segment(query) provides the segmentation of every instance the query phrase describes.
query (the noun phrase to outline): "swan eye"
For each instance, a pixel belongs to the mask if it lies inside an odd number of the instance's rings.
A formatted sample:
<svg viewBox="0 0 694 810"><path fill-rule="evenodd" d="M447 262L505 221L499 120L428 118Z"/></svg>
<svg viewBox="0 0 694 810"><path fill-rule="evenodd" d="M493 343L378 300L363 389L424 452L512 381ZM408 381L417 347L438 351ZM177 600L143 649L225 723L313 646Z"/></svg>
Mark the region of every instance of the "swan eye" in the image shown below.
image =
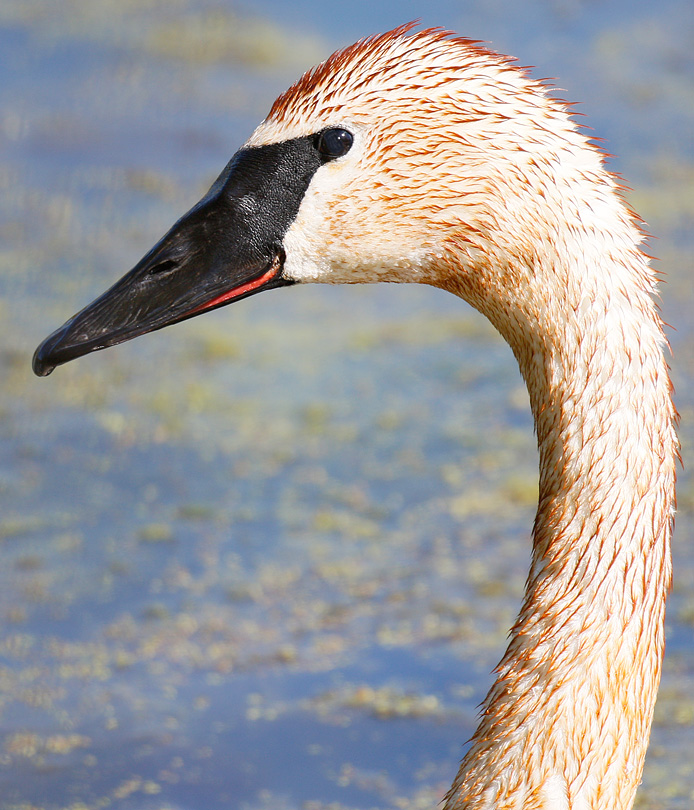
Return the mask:
<svg viewBox="0 0 694 810"><path fill-rule="evenodd" d="M353 141L353 136L349 131L339 128L331 128L323 131L316 136L315 144L318 151L325 161L336 159L346 154L351 148Z"/></svg>

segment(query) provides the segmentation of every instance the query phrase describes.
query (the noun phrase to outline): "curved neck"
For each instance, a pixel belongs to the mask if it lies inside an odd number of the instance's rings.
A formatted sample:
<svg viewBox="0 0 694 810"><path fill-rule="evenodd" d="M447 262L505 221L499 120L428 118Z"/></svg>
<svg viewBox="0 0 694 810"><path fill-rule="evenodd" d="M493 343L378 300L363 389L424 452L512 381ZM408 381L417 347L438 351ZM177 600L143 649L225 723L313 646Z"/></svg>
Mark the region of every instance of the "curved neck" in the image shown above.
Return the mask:
<svg viewBox="0 0 694 810"><path fill-rule="evenodd" d="M661 667L665 600L670 580L670 537L677 447L668 373L663 355L664 337L645 283L651 276L643 256L632 249L627 253L632 265L625 268L625 254L608 253L599 267L562 265L551 270L561 277L581 273L582 294L544 297L543 311L523 314L511 326L496 323L513 347L530 394L540 453L540 498L534 529L532 563L523 604L495 683L484 702L481 721L447 799L446 810L465 808L581 810L624 810L631 807L643 766ZM534 268L533 283L543 284L543 269Z"/></svg>

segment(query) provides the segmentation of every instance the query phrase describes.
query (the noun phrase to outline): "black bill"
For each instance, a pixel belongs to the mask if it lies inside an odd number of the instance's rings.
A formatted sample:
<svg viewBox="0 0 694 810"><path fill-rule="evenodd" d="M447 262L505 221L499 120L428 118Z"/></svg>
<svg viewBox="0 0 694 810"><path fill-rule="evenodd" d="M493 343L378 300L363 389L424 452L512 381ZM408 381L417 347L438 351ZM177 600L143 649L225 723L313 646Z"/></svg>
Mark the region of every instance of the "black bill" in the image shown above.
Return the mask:
<svg viewBox="0 0 694 810"><path fill-rule="evenodd" d="M285 233L295 218L304 195L315 172L324 161L315 145L315 137L309 136L260 147L243 149L237 152L205 197L185 215L137 265L104 294L77 314L45 340L36 351L33 360L33 371L40 376L46 376L57 366L88 353L109 347L251 295L259 291L292 283L283 277L284 253L282 244Z"/></svg>

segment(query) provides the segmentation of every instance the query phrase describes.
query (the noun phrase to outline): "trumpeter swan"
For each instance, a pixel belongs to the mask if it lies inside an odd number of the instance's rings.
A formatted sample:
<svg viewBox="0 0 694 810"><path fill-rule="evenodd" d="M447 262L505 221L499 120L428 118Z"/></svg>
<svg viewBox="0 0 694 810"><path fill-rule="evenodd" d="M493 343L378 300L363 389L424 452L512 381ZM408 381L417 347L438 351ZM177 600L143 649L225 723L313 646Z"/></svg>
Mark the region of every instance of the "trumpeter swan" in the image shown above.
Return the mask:
<svg viewBox="0 0 694 810"><path fill-rule="evenodd" d="M641 249L642 235L599 151L576 128L563 105L506 58L439 29L413 33L407 26L359 42L331 56L279 97L266 118L230 162L207 194L126 276L47 339L35 354L34 370L42 376L63 362L267 289L299 282L422 282L454 292L487 316L513 349L529 392L540 453L540 495L533 535L532 563L521 610L481 714L481 721L447 798L446 808L617 810L631 807L642 770L662 661L664 608L670 580L670 542L677 444L662 326L653 303L654 275Z"/></svg>

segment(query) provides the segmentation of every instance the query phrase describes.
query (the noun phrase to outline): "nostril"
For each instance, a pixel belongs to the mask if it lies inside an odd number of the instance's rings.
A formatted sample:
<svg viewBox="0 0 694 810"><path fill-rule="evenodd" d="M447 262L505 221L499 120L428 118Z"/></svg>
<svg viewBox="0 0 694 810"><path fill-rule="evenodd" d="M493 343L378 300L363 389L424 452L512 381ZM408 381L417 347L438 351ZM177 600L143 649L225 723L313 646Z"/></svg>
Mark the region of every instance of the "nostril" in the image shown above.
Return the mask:
<svg viewBox="0 0 694 810"><path fill-rule="evenodd" d="M172 271L178 267L178 262L172 259L168 259L157 263L148 269L148 275L160 275Z"/></svg>

